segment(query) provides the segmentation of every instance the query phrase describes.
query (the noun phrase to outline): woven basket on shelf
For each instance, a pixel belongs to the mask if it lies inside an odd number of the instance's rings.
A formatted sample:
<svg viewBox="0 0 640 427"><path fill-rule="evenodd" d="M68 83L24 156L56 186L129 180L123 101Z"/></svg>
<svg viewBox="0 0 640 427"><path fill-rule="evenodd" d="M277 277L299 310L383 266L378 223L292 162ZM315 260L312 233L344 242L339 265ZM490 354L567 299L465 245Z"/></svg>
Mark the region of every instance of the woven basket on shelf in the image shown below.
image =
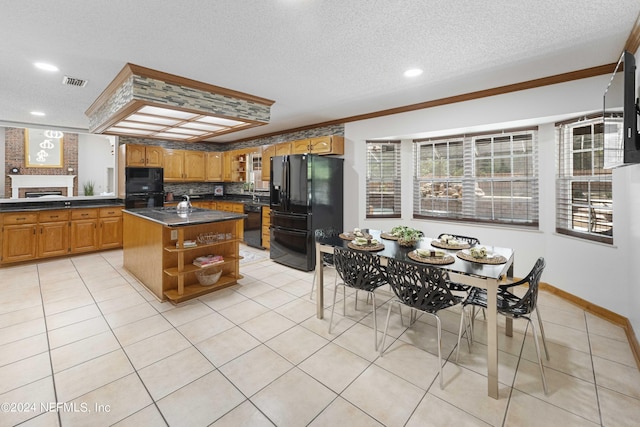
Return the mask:
<svg viewBox="0 0 640 427"><path fill-rule="evenodd" d="M202 270L198 270L195 274L197 279L202 286L210 286L216 283L220 278L222 274L222 268L203 268Z"/></svg>

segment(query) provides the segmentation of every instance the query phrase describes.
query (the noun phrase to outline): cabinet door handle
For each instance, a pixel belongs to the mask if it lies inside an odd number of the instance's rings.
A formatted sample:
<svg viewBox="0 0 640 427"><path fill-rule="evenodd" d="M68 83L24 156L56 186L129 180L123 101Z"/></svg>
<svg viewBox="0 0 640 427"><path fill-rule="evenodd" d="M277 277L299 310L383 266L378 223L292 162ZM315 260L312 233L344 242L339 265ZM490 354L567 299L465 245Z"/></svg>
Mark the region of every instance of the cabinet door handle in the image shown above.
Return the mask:
<svg viewBox="0 0 640 427"><path fill-rule="evenodd" d="M58 218L58 215L53 215L49 217L53 219L54 218Z"/></svg>
<svg viewBox="0 0 640 427"><path fill-rule="evenodd" d="M15 219L18 221L22 221L26 220L26 217L19 217Z"/></svg>

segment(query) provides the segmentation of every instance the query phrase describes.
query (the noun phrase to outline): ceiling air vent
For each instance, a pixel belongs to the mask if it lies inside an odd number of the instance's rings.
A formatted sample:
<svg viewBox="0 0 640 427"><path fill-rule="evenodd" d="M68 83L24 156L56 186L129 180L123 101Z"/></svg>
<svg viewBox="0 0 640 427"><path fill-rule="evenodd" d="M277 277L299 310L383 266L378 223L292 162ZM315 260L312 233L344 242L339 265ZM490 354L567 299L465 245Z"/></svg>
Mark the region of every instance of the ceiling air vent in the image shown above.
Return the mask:
<svg viewBox="0 0 640 427"><path fill-rule="evenodd" d="M67 85L79 87L85 87L88 82L89 81L85 80L68 76L64 76L63 81L62 80L63 85Z"/></svg>

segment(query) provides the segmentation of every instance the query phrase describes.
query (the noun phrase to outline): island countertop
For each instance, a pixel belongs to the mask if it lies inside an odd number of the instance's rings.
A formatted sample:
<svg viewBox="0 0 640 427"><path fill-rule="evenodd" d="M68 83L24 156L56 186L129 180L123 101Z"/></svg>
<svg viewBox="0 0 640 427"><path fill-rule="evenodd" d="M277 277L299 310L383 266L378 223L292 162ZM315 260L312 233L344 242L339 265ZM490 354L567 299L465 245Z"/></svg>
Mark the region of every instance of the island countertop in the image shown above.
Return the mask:
<svg viewBox="0 0 640 427"><path fill-rule="evenodd" d="M232 220L237 219L244 219L248 215L237 213L197 208L190 208L187 213L178 213L176 207L164 207L162 208L146 208L124 209L123 212L127 213L159 223L169 227L179 227L198 224L202 224Z"/></svg>

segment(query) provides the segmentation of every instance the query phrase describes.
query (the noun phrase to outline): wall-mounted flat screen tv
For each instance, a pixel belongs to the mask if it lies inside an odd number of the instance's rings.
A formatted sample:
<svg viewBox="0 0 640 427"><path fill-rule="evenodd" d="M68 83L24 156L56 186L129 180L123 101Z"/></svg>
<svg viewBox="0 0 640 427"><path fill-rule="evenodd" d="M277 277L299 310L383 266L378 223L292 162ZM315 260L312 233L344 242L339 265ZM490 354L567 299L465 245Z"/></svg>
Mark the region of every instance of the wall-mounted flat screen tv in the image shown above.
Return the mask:
<svg viewBox="0 0 640 427"><path fill-rule="evenodd" d="M612 75L604 94L604 152L604 168L612 168L634 163L640 163L640 152L638 132L638 104L636 84L636 67L634 55L625 50L621 56Z"/></svg>

